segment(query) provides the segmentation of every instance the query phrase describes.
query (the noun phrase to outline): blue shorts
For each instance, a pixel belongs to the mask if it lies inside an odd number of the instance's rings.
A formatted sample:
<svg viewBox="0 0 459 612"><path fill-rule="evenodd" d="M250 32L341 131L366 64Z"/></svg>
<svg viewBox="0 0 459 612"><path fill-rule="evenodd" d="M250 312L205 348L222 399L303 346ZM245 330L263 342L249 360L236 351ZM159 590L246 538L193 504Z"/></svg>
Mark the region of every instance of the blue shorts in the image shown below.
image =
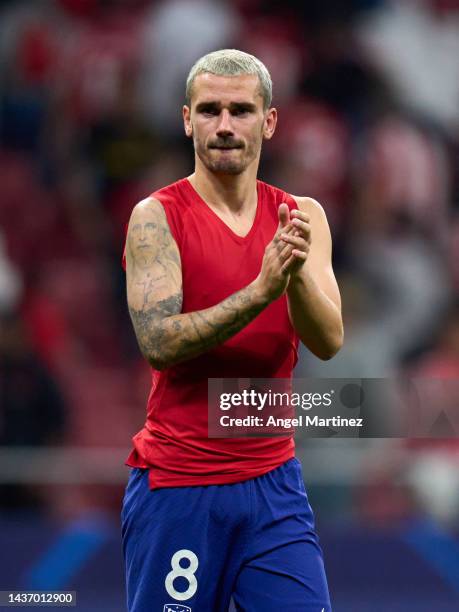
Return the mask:
<svg viewBox="0 0 459 612"><path fill-rule="evenodd" d="M235 610L249 612L330 612L331 608L322 553L315 530L313 513L307 499L299 461L294 457L274 470L254 479L234 484L148 489L148 469L132 468L127 486L122 509L122 530L126 577L128 612L227 612L232 598Z"/></svg>

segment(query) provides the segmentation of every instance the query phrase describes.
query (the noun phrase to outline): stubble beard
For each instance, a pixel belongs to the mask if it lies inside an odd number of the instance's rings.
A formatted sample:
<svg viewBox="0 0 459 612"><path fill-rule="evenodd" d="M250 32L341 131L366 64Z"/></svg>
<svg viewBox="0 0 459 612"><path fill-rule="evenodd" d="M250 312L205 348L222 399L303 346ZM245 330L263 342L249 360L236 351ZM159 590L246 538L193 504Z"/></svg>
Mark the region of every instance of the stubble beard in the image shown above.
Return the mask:
<svg viewBox="0 0 459 612"><path fill-rule="evenodd" d="M218 159L214 158L205 145L199 143L195 141L194 144L195 151L200 160L207 169L215 174L219 174L236 176L244 172L256 156L255 145L251 146L246 150L242 149L245 153L238 159L226 159L222 157Z"/></svg>
<svg viewBox="0 0 459 612"><path fill-rule="evenodd" d="M234 160L214 160L207 158L206 160L200 159L207 167L210 171L217 174L238 175L242 173L246 169L247 165L243 160L238 161Z"/></svg>

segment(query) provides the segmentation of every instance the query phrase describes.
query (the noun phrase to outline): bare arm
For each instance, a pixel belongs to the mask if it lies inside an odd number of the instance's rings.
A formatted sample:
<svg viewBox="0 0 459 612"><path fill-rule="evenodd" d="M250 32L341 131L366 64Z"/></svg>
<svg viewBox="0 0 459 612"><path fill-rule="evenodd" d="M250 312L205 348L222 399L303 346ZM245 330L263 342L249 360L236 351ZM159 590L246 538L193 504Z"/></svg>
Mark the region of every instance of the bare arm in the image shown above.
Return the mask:
<svg viewBox="0 0 459 612"><path fill-rule="evenodd" d="M289 279L288 270L282 269L282 265L289 257L292 249L281 242L277 234L266 249L260 274L252 283L211 308L199 311L181 314L182 302L182 279L180 254L169 228L162 204L151 198L146 198L133 209L128 229L126 251L127 296L130 315L141 351L145 357L154 368L160 370L198 355L224 342L242 329L251 321L273 300L285 291Z"/></svg>
<svg viewBox="0 0 459 612"><path fill-rule="evenodd" d="M291 233L287 242L305 252L303 265L299 262L292 273L287 291L290 318L303 344L321 359L331 359L341 347L343 342L343 326L341 314L341 298L331 263L332 245L330 232L325 213L322 208L316 201L309 198L296 198L299 212L297 226L298 233L296 245Z"/></svg>

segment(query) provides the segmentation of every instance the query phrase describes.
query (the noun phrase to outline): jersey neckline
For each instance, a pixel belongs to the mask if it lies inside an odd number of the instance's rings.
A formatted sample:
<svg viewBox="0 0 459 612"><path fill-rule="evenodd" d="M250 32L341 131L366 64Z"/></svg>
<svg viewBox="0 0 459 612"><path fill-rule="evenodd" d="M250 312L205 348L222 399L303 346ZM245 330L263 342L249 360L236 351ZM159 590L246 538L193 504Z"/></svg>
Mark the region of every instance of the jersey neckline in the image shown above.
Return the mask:
<svg viewBox="0 0 459 612"><path fill-rule="evenodd" d="M257 192L257 204L255 216L253 220L252 225L249 231L245 236L241 236L234 232L212 209L199 194L187 177L183 179L185 187L186 187L190 194L192 194L200 206L204 208L207 212L222 228L228 234L237 242L242 243L249 241L257 229L261 212L260 181L256 180Z"/></svg>

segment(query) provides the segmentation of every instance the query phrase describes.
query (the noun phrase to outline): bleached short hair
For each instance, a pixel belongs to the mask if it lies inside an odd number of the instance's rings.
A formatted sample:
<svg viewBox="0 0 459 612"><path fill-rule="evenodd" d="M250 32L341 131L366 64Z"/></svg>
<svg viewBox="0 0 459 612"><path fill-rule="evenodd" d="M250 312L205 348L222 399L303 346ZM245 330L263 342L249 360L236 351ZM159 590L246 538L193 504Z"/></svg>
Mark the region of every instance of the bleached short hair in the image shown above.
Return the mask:
<svg viewBox="0 0 459 612"><path fill-rule="evenodd" d="M198 59L192 67L187 78L186 85L186 104L190 106L194 80L199 74L208 73L220 76L255 75L259 78L260 92L263 99L263 107L265 111L270 107L272 100L272 82L270 74L266 67L259 59L252 55L242 51L234 49L223 49L209 53Z"/></svg>

